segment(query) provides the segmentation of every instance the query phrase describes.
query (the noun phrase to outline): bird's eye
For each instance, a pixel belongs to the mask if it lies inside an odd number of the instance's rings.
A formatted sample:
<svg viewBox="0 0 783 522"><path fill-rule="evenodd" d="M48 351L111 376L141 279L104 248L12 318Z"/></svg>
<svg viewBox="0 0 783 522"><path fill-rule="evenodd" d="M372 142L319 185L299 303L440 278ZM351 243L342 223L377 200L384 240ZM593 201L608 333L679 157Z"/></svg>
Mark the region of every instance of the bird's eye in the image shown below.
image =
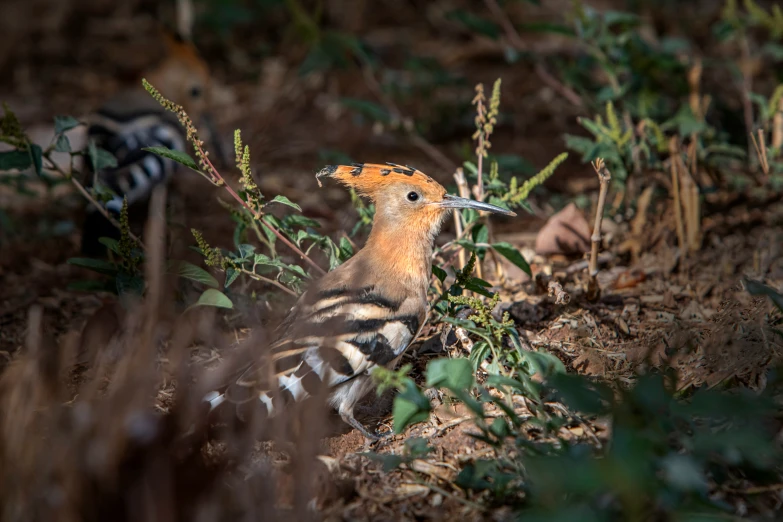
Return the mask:
<svg viewBox="0 0 783 522"><path fill-rule="evenodd" d="M407 194L407 199L412 202L414 202L418 200L419 199L419 195L417 192L413 191Z"/></svg>
<svg viewBox="0 0 783 522"><path fill-rule="evenodd" d="M192 98L197 98L201 96L202 90L199 86L192 86L189 93Z"/></svg>

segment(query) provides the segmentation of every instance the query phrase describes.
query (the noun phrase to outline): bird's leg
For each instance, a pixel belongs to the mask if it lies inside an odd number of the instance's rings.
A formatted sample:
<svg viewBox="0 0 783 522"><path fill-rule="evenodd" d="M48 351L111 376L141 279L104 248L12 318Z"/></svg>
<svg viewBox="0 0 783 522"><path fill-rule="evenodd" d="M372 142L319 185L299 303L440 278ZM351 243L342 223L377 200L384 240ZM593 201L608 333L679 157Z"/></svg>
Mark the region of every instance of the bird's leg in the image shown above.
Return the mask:
<svg viewBox="0 0 783 522"><path fill-rule="evenodd" d="M353 414L351 410L339 411L342 420L362 433L366 438L374 442L375 442L381 439L379 435L370 433L358 420L356 420Z"/></svg>

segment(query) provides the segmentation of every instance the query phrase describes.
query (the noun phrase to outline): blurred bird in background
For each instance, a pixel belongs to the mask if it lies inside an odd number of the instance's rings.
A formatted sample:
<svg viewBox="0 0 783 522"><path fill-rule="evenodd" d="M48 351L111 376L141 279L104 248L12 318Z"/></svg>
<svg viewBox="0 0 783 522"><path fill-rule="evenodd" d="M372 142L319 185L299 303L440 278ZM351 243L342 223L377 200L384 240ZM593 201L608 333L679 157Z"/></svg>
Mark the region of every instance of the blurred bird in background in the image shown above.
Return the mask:
<svg viewBox="0 0 783 522"><path fill-rule="evenodd" d="M110 213L118 215L123 204L123 198L127 198L131 223L142 223L147 215L149 198L155 185L168 181L181 167L178 163L141 149L148 147L162 147L185 152L187 144L184 130L172 113L168 112L144 90L139 79L135 87L118 93L88 118L87 138L116 157L117 165L110 167L94 164L89 157L86 163L88 178L84 183L100 194L106 194L103 203ZM217 138L209 111L212 93L209 69L198 53L194 45L178 32L174 33L166 31L164 37L166 44L166 54L158 66L143 75L165 96L183 106L194 122L206 131L203 136L210 142L217 155L222 158L223 150ZM119 238L119 231L91 204L83 225L82 244L82 255L99 256L105 254L105 248L99 241L100 237Z"/></svg>

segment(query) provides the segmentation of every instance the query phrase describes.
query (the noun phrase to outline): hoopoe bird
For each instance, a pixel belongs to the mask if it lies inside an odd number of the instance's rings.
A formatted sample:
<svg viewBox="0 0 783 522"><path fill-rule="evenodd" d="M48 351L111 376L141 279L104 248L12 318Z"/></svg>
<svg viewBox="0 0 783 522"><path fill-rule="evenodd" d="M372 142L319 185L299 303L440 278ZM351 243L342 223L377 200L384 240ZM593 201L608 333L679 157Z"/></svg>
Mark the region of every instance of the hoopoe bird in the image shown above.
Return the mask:
<svg viewBox="0 0 783 522"><path fill-rule="evenodd" d="M99 185L109 189L113 196L104 206L108 212L118 215L126 197L132 221L141 221L146 218L148 201L154 187L160 183L166 183L180 167L178 163L141 149L145 147L163 147L184 152L187 146L185 132L173 114L167 111L144 90L140 82L133 88L118 93L87 119L88 126L87 137L109 152L117 159L117 167L96 170L89 159L85 162L89 176L85 183L89 186ZM222 150L217 142L208 109L211 102L211 82L208 68L192 44L176 34L164 32L167 52L162 62L154 69L145 74L146 78L166 97L182 105L194 121L204 125L206 139L213 138L215 149L219 156ZM118 232L103 215L90 204L83 227L82 250L83 255L100 255L106 250L97 240L101 237L118 237Z"/></svg>
<svg viewBox="0 0 783 522"><path fill-rule="evenodd" d="M371 372L378 366L393 367L418 335L424 325L428 310L427 294L431 278L434 241L446 216L454 209L471 209L515 216L514 212L493 205L448 194L444 187L419 170L394 164L354 164L350 166L328 166L317 174L316 178L332 178L372 200L376 207L372 229L364 247L350 259L311 285L299 298L277 331L278 338L269 348L271 352L267 363L253 362L238 371L239 377L204 397L211 411L231 405L235 406L240 417L244 407L258 407L266 416L274 416L289 400L300 401L314 395L324 386L328 391L328 403L337 410L343 420L371 440L378 440L354 416L354 407L372 388Z"/></svg>

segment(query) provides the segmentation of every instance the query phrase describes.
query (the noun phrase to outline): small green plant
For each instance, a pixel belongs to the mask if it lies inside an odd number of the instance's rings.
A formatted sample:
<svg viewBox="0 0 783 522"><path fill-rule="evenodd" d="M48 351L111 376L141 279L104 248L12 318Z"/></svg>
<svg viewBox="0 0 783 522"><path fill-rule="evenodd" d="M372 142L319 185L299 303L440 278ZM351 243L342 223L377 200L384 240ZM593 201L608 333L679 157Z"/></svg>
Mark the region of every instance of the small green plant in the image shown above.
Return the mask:
<svg viewBox="0 0 783 522"><path fill-rule="evenodd" d="M230 287L238 278L243 277L271 285L292 295L298 295L310 275L300 265L285 260L277 249L281 243L321 275L325 271L309 257L315 248L326 257L331 270L352 256L354 252L351 242L345 236L337 242L317 231L320 225L317 221L293 213L277 217L269 212L272 206L282 205L300 212L301 208L282 194L268 199L261 193L252 175L249 147L242 142L240 130L234 132L235 165L240 172L240 190L234 192L211 162L192 122L182 107L163 97L151 84L143 80L144 87L163 107L177 115L186 132L197 159L193 160L188 154L160 148L145 149L178 162L196 172L216 186L225 188L235 201L235 205L221 202L230 213L236 224L233 237L234 249L230 250L210 246L198 230L192 231L197 244L197 250L204 256L205 264L225 273L224 289ZM371 221L372 209L361 204L358 211L364 222Z"/></svg>
<svg viewBox="0 0 783 522"><path fill-rule="evenodd" d="M145 283L143 271L145 255L143 250L131 236L128 215L127 199L123 201L119 222L121 235L119 240L103 237L98 240L108 249L108 259L80 258L70 258L68 264L84 268L102 275L101 279L77 281L70 284L68 288L75 290L110 293L118 296L123 303L129 298L141 298L145 292ZM218 289L220 285L216 279L203 269L185 261L177 261L169 260L166 266L167 272L207 287L196 302L197 305L207 305L228 308L233 306L230 300Z"/></svg>

